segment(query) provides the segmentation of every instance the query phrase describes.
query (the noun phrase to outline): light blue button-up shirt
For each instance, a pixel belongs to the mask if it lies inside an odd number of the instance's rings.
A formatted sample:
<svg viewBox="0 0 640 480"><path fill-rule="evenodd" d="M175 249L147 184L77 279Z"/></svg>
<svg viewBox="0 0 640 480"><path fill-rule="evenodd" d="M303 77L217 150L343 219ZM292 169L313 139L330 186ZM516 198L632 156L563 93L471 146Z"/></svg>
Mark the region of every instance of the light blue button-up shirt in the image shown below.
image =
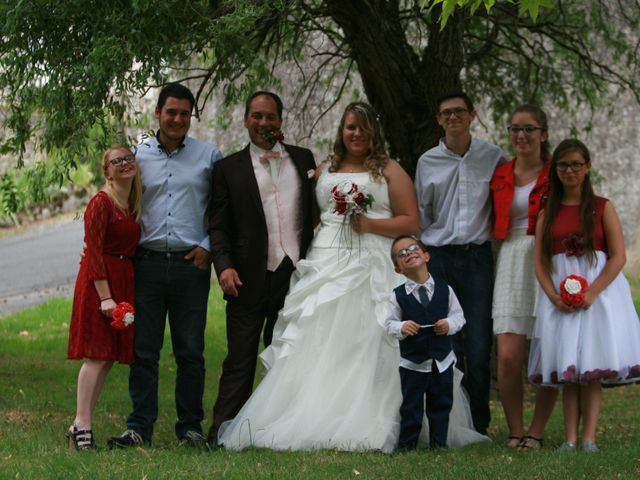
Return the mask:
<svg viewBox="0 0 640 480"><path fill-rule="evenodd" d="M448 149L443 138L437 146L424 153L418 161L415 180L422 232L420 238L425 244L433 246L460 245L471 243L481 244L491 239L491 216L492 210L490 190L490 181L496 166L508 160L506 153L498 147L487 142L473 138L467 152L461 156Z"/></svg>
<svg viewBox="0 0 640 480"><path fill-rule="evenodd" d="M189 250L197 246L210 250L208 231L208 209L211 193L211 176L213 164L223 156L216 145L188 137L184 138L182 146L169 154L154 136L138 146L136 158L140 168L143 187L140 246L156 251L180 251Z"/></svg>

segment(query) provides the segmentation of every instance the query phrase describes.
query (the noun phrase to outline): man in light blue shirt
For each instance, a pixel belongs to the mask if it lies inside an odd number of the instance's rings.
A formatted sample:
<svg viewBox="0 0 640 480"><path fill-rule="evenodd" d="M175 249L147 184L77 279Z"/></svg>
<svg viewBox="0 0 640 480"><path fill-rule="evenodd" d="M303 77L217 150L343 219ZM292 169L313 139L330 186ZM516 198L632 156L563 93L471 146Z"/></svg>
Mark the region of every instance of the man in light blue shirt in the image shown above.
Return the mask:
<svg viewBox="0 0 640 480"><path fill-rule="evenodd" d="M178 421L174 431L182 444L206 446L201 427L203 416L202 400L204 389L204 336L211 269L207 208L211 194L210 178L214 162L223 157L216 146L187 136L195 100L189 89L179 84L169 84L160 91L155 113L160 125L157 135L138 145L136 156L141 171L143 188L141 224L142 232L135 258L135 361L130 370L129 388L133 409L127 419L127 429L121 436L109 438L108 445L122 447L139 446L151 443L153 427L158 415L158 361L163 342L166 318L168 314L174 356L177 364L175 396Z"/></svg>
<svg viewBox="0 0 640 480"><path fill-rule="evenodd" d="M430 269L434 276L442 279L452 287L462 306L466 324L454 343L456 355L465 373L464 384L469 394L473 423L478 432L485 434L490 421L489 399L490 387L490 361L492 338L492 326L493 258L491 246L491 206L490 183L495 167L506 160L507 156L499 147L471 137L469 126L476 116L472 102L465 93L454 93L441 98L437 102L437 120L446 133L437 146L424 153L419 159L415 179L421 222L421 241L429 247L431 256Z"/></svg>

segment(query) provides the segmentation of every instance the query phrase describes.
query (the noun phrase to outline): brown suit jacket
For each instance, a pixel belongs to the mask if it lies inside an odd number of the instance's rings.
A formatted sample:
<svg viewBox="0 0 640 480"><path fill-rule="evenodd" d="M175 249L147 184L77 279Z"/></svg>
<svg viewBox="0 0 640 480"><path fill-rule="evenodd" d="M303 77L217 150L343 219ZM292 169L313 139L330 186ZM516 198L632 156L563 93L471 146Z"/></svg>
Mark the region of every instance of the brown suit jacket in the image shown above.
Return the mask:
<svg viewBox="0 0 640 480"><path fill-rule="evenodd" d="M209 210L209 229L214 268L218 276L227 268L235 268L243 284L239 289L238 298L225 295L225 299L245 303L253 303L258 301L265 282L268 244L266 221L248 147L215 163L212 176L212 198ZM312 182L307 172L316 168L315 160L311 151L305 148L283 144L298 172L301 181L300 204L299 210L302 222L302 231L300 241L300 259L304 257L313 235L313 213L314 204Z"/></svg>

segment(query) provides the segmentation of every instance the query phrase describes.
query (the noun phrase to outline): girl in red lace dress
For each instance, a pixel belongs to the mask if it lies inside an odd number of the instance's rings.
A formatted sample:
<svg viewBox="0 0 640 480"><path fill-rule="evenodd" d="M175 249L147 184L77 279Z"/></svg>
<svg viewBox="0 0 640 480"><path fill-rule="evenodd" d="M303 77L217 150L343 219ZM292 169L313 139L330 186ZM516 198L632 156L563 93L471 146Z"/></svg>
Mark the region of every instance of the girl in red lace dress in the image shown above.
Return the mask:
<svg viewBox="0 0 640 480"><path fill-rule="evenodd" d="M141 192L140 174L134 156L130 150L123 146L114 146L104 153L102 164L106 185L90 200L84 215L86 251L81 261L78 275L76 280L68 346L68 359L82 359L83 363L79 372L77 386L77 408L75 420L67 433L69 444L79 450L95 448L92 430L92 415L107 375L115 361L130 365L133 361L133 328L118 330L110 325L112 313L117 304L124 301L134 305L134 277L132 260L140 234L140 228L137 222L140 214Z"/></svg>

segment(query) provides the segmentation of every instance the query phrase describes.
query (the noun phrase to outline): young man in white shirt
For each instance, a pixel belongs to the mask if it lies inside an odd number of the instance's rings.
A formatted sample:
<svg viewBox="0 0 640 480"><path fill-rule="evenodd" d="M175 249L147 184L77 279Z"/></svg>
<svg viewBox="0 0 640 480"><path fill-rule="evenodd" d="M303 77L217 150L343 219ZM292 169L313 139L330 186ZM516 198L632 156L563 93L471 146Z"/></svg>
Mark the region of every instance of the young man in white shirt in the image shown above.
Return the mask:
<svg viewBox="0 0 640 480"><path fill-rule="evenodd" d="M491 209L490 180L497 165L507 160L507 156L499 147L472 137L469 124L477 117L473 104L465 93L460 92L441 97L437 103L437 120L446 133L437 146L424 153L419 159L415 180L421 220L421 241L429 247L431 256L430 271L452 287L463 308L466 324L453 344L460 365L465 370L464 385L469 394L474 425L479 433L485 434L490 421L489 401L490 379L490 359L492 339L492 321L491 316L493 281L493 258L491 246Z"/></svg>

